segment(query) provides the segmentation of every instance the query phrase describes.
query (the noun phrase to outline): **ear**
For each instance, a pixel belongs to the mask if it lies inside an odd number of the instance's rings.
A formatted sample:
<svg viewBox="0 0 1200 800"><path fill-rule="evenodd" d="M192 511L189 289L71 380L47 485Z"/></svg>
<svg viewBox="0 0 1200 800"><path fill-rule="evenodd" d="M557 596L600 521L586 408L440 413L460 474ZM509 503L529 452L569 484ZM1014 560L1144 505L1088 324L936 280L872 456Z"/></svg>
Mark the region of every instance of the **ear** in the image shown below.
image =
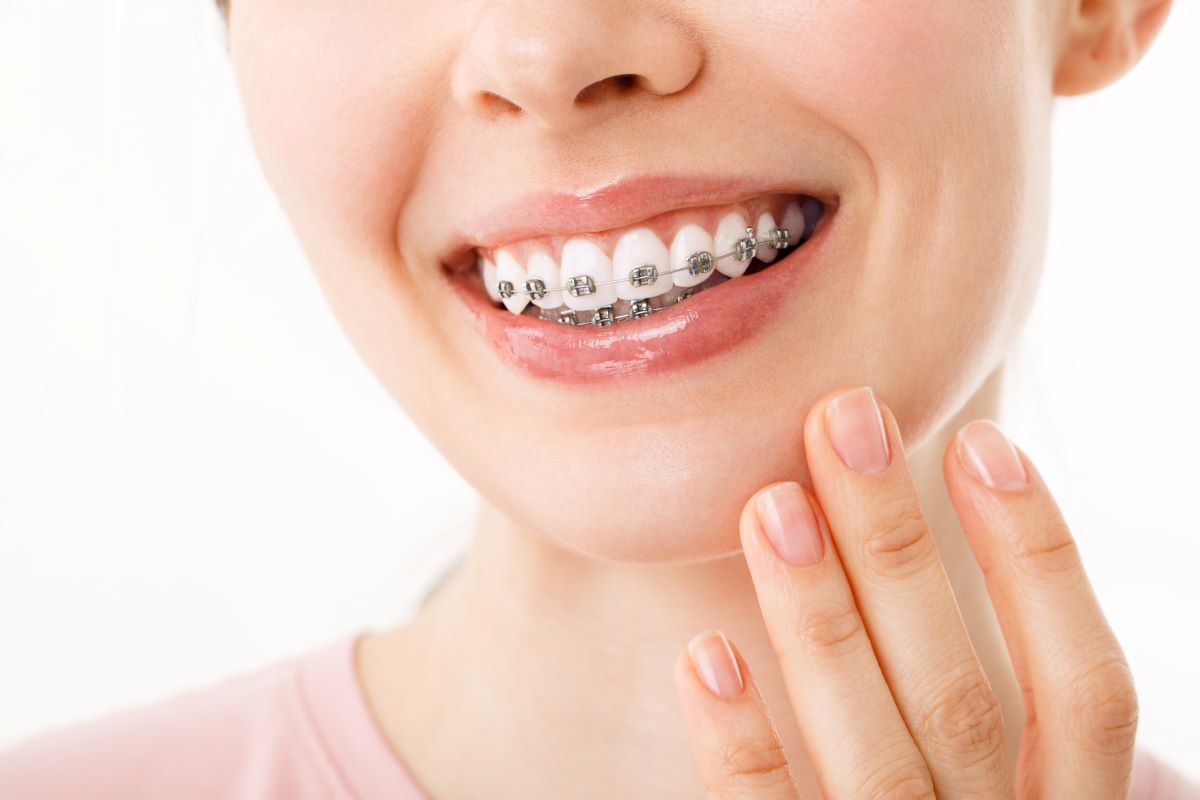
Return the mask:
<svg viewBox="0 0 1200 800"><path fill-rule="evenodd" d="M1060 95L1076 95L1096 90L1113 82L1136 64L1146 51L1164 22L1171 5L1171 0L1066 0L1061 29L1058 61L1054 79L1054 92Z"/></svg>

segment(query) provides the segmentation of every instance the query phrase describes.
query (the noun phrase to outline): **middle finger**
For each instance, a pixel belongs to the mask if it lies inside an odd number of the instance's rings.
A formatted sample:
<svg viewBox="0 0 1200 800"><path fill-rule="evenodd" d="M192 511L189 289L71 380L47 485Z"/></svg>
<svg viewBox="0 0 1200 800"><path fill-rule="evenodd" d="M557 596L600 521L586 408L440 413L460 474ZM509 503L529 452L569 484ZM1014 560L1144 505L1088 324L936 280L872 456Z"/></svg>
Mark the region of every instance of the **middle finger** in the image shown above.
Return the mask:
<svg viewBox="0 0 1200 800"><path fill-rule="evenodd" d="M825 513L879 661L903 717L928 764L940 795L1008 796L1011 778L999 704L972 646L908 471L896 420L866 386L832 394L816 404L805 422L804 441L813 486Z"/></svg>

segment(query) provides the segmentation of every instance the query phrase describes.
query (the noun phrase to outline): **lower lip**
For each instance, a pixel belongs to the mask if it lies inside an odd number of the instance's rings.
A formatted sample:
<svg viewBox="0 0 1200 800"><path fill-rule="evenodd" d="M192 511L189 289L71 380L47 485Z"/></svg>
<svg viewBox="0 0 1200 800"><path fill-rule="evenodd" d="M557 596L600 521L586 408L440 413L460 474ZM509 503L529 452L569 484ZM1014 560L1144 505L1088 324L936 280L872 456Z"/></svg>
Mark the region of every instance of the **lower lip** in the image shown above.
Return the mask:
<svg viewBox="0 0 1200 800"><path fill-rule="evenodd" d="M491 304L474 269L451 280L473 325L483 335L503 361L534 378L570 383L594 382L662 374L703 361L730 350L755 337L780 310L811 263L820 257L840 214L828 212L806 244L757 273L722 282L650 317L603 327L576 327L515 314Z"/></svg>

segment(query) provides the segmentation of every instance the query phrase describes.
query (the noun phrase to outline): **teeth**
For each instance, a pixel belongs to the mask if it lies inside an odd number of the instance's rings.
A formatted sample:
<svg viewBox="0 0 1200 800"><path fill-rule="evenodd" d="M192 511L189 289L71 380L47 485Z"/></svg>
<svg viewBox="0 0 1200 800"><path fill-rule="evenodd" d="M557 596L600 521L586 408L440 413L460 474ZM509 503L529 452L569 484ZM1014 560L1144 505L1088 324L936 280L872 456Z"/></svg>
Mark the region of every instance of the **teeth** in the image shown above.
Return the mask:
<svg viewBox="0 0 1200 800"><path fill-rule="evenodd" d="M509 281L516 291L511 296L501 300L509 311L515 314L520 314L529 303L529 295L522 292L526 278L526 271L516 259L506 251L501 250L497 255L496 265L497 269L496 282Z"/></svg>
<svg viewBox="0 0 1200 800"><path fill-rule="evenodd" d="M823 205L815 198L810 197L806 198L802 207L802 211L809 226L815 226L823 214Z"/></svg>
<svg viewBox="0 0 1200 800"><path fill-rule="evenodd" d="M778 240L773 234L781 228L788 230L787 247L795 247L819 222L825 207L814 198L789 202L781 213L781 222L776 222L778 210L761 212L749 225L744 211L730 211L718 223L714 234L697 224L687 224L677 230L668 247L652 228L642 227L625 232L616 239L611 259L592 236L571 237L562 246L559 262L541 242L524 251L515 246L493 251L490 258L479 253L475 264L489 298L515 314L524 314L530 303L551 313L534 315L550 321L581 311L578 324L611 324L597 321L592 312L609 313L617 300L628 301L628 311L622 319L646 315L638 312L653 298L662 297L664 308L702 289L715 270L728 278L742 277L755 259L769 265L778 258L781 250L765 243ZM524 263L516 257L518 252L530 252Z"/></svg>
<svg viewBox="0 0 1200 800"><path fill-rule="evenodd" d="M673 268L684 265L692 254L699 252L715 253L713 239L706 230L695 224L688 224L677 232L671 245L669 257ZM696 275L692 275L689 270L685 269L672 273L674 285L683 287L694 286L707 280L711 275L711 271Z"/></svg>
<svg viewBox="0 0 1200 800"><path fill-rule="evenodd" d="M527 265L527 279L541 279L547 290L545 296L539 299L532 299L533 303L540 308L549 309L557 308L563 305L563 293L561 289L554 290L553 287L562 287L559 265L551 255L540 251L533 254L529 259Z"/></svg>
<svg viewBox="0 0 1200 800"><path fill-rule="evenodd" d="M497 272L497 268L494 262L484 256L477 260L479 273L489 297L494 303L501 303L501 298L497 286L498 281Z"/></svg>
<svg viewBox="0 0 1200 800"><path fill-rule="evenodd" d="M667 247L654 232L646 228L639 228L622 235L615 246L612 261L612 279L624 279L614 285L617 298L628 300L644 299L664 294L672 288L673 282L667 271L671 266ZM639 267L653 267L653 280L648 283L650 270L643 270L641 281L644 285L634 285L629 274Z"/></svg>
<svg viewBox="0 0 1200 800"><path fill-rule="evenodd" d="M744 215L739 212L732 212L723 218L718 225L714 238L715 254L720 255L732 252L736 249L736 243L746 236L747 221ZM729 277L734 278L742 276L749 265L750 261L741 261L732 256L717 262L716 269Z"/></svg>
<svg viewBox="0 0 1200 800"><path fill-rule="evenodd" d="M793 247L798 244L805 230L805 216L799 205L796 201L790 201L786 208L783 217L782 225L789 233L788 243Z"/></svg>
<svg viewBox="0 0 1200 800"><path fill-rule="evenodd" d="M777 227L773 216L768 212L763 212L758 218L755 233L756 239L760 241L768 240L772 231ZM758 245L756 257L764 263L771 263L776 257L778 253L777 249L764 245Z"/></svg>
<svg viewBox="0 0 1200 800"><path fill-rule="evenodd" d="M612 262L599 247L586 239L572 238L565 243L562 250L561 265L561 278L564 286L569 288L572 279L591 278L593 291L587 294L583 288L579 289L577 294L568 291L563 293L563 300L568 308L579 311L590 311L613 303L616 299L616 292L613 284L604 282L613 280ZM577 284L582 285L585 281L579 280Z"/></svg>

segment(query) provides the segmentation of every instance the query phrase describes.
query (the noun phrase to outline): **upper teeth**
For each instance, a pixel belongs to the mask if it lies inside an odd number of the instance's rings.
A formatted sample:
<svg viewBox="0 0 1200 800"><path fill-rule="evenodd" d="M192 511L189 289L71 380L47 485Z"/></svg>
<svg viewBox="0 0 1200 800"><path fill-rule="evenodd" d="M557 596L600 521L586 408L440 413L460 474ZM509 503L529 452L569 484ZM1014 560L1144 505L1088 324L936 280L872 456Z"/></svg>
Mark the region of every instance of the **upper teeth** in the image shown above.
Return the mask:
<svg viewBox="0 0 1200 800"><path fill-rule="evenodd" d="M614 250L612 262L613 278L628 274L629 280L615 284L617 298L629 300L641 299L662 295L672 287L672 276L668 272L670 265L668 248L654 232L647 228L639 228L623 235L618 241Z"/></svg>
<svg viewBox="0 0 1200 800"><path fill-rule="evenodd" d="M732 279L743 275L754 257L768 263L775 259L779 250L797 244L805 229L805 216L798 202L792 200L784 210L782 226L769 211L760 214L752 228L742 211L732 211L721 218L713 235L693 222L678 229L669 246L649 227L639 227L626 232L617 239L610 258L594 240L575 236L563 243L559 263L545 249L534 249L522 264L517 246L497 249L494 261L482 255L477 264L489 296L515 314L521 314L530 302L543 309L566 307L559 316L562 321L576 321L571 311L589 311L605 318L594 324L609 324L612 316L598 314L618 300L643 301L669 293L676 287L693 287L709 279L714 268ZM644 302L636 304L640 311L653 310Z"/></svg>
<svg viewBox="0 0 1200 800"><path fill-rule="evenodd" d="M562 250L561 271L562 286L568 289L562 299L568 308L579 310L593 310L612 303L617 297L614 285L613 262L594 242L581 238L572 238L565 243Z"/></svg>

